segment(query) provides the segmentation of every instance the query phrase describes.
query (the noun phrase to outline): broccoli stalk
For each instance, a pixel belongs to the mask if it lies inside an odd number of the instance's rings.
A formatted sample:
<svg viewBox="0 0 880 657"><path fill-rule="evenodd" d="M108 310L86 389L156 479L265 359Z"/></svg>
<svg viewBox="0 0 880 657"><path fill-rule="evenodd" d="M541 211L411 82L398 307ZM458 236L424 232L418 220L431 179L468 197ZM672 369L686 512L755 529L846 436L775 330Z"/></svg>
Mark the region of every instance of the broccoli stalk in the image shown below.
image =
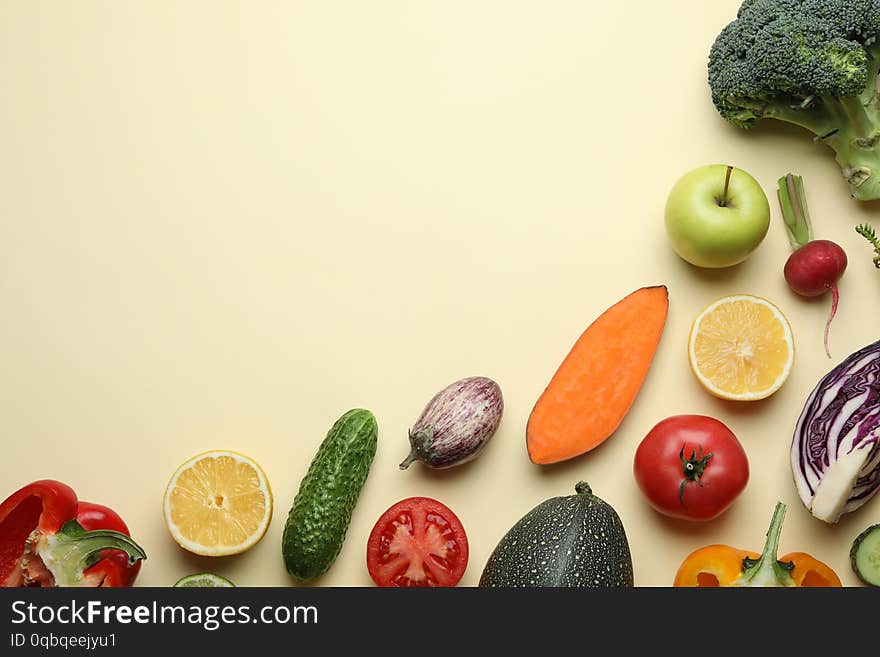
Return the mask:
<svg viewBox="0 0 880 657"><path fill-rule="evenodd" d="M861 200L880 199L880 98L877 87L877 77L880 70L880 0L745 0L735 21L728 25L716 39L709 57L709 80L714 104L722 116L740 127L749 128L759 119L770 118L795 124L812 132L816 140L832 148L854 198Z"/></svg>

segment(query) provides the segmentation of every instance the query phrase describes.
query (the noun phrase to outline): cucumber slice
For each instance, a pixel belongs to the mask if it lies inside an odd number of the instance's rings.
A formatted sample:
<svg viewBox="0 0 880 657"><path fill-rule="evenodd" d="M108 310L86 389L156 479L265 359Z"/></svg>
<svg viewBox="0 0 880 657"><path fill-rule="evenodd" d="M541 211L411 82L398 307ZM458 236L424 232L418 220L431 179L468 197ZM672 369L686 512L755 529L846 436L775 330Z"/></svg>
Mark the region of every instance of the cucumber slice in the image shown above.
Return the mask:
<svg viewBox="0 0 880 657"><path fill-rule="evenodd" d="M865 583L872 586L880 586L880 523L870 527L860 534L854 541L850 554L852 567L858 577Z"/></svg>
<svg viewBox="0 0 880 657"><path fill-rule="evenodd" d="M211 573L206 572L186 576L177 581L174 585L174 587L211 588L216 587L236 587L231 581L221 576Z"/></svg>

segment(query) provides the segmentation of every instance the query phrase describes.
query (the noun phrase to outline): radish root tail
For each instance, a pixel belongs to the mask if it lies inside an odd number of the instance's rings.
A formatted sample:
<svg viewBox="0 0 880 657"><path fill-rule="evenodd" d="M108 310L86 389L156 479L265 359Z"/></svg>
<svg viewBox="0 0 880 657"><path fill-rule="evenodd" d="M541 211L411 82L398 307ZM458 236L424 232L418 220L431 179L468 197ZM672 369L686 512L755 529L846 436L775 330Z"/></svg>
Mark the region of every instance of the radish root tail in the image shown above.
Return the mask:
<svg viewBox="0 0 880 657"><path fill-rule="evenodd" d="M832 292L832 305L829 317L826 323L824 335L824 344L827 357L830 359L832 358L829 346L829 336L832 322L837 313L839 302L839 293L837 283L833 283L829 286Z"/></svg>

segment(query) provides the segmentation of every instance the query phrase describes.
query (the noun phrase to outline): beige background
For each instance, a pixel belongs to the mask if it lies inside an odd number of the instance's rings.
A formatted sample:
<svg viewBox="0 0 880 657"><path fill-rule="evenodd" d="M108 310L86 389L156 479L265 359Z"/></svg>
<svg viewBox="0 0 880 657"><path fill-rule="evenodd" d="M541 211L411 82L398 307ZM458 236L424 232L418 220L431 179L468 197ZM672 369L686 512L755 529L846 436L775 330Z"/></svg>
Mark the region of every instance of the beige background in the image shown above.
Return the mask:
<svg viewBox="0 0 880 657"><path fill-rule="evenodd" d="M831 345L836 359L878 338L876 316L880 277L853 225L877 217L877 208L850 201L832 155L796 130L769 126L748 134L723 124L711 105L705 79L707 51L717 32L734 16L740 0L614 3L568 2L108 2L0 2L0 371L1 497L36 478L55 477L73 485L82 498L115 506L149 554L139 584L167 586L184 574L210 568L243 585L289 585L280 557L280 536L290 503L320 441L339 414L358 405L374 410L381 426L378 453L341 555L320 585L368 585L364 543L375 520L391 504L409 495L436 496L459 514L471 539L471 559L463 584L474 586L495 543L521 515L549 496L568 494L582 477L621 514L630 540L638 585L669 585L683 556L712 541L758 549L777 498L791 505L781 549L810 551L854 585L847 556L854 535L880 519L880 501L831 528L811 518L797 499L787 459L791 432L805 396L831 365L822 353L821 334L829 300L807 303L789 293L780 274L789 249L775 202L770 234L754 257L738 269L712 273L688 267L669 250L661 220L666 194L677 177L702 163L731 163L750 171L769 192L789 169L805 175L817 235L838 241L851 256ZM671 310L658 355L637 402L615 436L597 451L557 467L538 468L527 459L523 433L529 410L577 335L605 308L641 285L668 284ZM632 458L638 442L657 420L681 412L708 413L730 424L749 452L753 477L739 502L719 520L703 526L670 521L651 511L632 482ZM165 530L160 505L165 483L181 461L212 447L240 450L264 465L276 497L275 517L265 539L245 556L200 560L178 549ZM708 302L730 293L757 293L778 302L793 323L798 353L792 379L773 399L752 405L723 404L706 394L689 373L685 350L689 323ZM455 379L477 373L499 381L508 404L501 429L480 460L448 473L396 469L407 450L406 431L432 393Z"/></svg>

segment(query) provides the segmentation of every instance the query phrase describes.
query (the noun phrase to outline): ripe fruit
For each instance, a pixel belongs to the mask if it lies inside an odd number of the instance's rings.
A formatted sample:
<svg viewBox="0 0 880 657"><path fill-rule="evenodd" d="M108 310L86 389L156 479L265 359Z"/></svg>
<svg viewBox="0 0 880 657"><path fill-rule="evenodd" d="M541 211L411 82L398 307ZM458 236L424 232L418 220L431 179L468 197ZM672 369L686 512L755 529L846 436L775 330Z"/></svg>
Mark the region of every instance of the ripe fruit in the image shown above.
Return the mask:
<svg viewBox="0 0 880 657"><path fill-rule="evenodd" d="M707 268L722 268L736 265L749 257L764 239L770 225L770 207L765 193L757 181L743 170L723 165L709 165L690 171L674 185L669 195L665 211L665 222L670 243L678 255L695 266Z"/></svg>
<svg viewBox="0 0 880 657"><path fill-rule="evenodd" d="M749 479L749 465L745 451L733 432L719 420L701 415L679 415L664 419L650 430L637 449L634 461L634 474L639 487L653 508L664 515L682 519L704 521L716 518L730 506L745 487Z"/></svg>
<svg viewBox="0 0 880 657"><path fill-rule="evenodd" d="M778 307L764 299L749 295L738 295L719 299L702 312L693 323L689 339L688 354L692 371L703 386L713 395L726 400L750 401L763 399L775 393L786 381L793 365L794 347L791 329L787 320Z"/></svg>
<svg viewBox="0 0 880 657"><path fill-rule="evenodd" d="M367 543L367 564L371 578L379 587L452 587L458 583L466 570L469 552L467 536L459 518L447 507L435 499L424 497L412 497L400 501L388 509L375 524Z"/></svg>
<svg viewBox="0 0 880 657"><path fill-rule="evenodd" d="M197 455L181 465L171 478L164 496L164 516L169 532L180 546L193 553L206 556L223 556L241 553L252 547L264 536L272 517L272 496L266 476L258 464L248 457L231 451L216 450Z"/></svg>

